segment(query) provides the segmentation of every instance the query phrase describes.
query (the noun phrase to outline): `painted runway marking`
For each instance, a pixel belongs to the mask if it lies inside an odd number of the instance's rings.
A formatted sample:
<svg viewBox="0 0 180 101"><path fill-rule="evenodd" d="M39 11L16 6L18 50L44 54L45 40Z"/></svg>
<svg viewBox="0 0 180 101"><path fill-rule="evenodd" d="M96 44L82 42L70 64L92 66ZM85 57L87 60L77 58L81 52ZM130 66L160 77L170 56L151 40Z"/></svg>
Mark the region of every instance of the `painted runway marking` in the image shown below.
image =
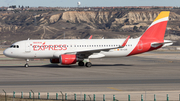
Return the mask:
<svg viewBox="0 0 180 101"><path fill-rule="evenodd" d="M112 87L107 87L107 88L117 91L122 91L122 90Z"/></svg>

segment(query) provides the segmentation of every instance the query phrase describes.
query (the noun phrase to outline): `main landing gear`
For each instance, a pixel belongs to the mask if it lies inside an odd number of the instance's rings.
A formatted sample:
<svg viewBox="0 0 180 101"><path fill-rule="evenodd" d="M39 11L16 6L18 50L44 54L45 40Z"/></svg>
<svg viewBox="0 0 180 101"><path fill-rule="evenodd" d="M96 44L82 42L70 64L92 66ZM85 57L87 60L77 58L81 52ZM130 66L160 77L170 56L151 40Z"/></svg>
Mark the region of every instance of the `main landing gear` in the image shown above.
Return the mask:
<svg viewBox="0 0 180 101"><path fill-rule="evenodd" d="M85 65L84 62L83 61L79 61L78 64L80 66L84 66L84 65L87 67L91 67L92 66L91 62L88 61L88 63L87 61Z"/></svg>
<svg viewBox="0 0 180 101"><path fill-rule="evenodd" d="M83 61L79 61L81 62L78 62L79 67L80 66L84 66L84 62Z"/></svg>
<svg viewBox="0 0 180 101"><path fill-rule="evenodd" d="M86 67L91 67L92 66L91 62L86 62Z"/></svg>
<svg viewBox="0 0 180 101"><path fill-rule="evenodd" d="M27 68L30 66L28 65L29 59L26 59L26 64L23 66Z"/></svg>

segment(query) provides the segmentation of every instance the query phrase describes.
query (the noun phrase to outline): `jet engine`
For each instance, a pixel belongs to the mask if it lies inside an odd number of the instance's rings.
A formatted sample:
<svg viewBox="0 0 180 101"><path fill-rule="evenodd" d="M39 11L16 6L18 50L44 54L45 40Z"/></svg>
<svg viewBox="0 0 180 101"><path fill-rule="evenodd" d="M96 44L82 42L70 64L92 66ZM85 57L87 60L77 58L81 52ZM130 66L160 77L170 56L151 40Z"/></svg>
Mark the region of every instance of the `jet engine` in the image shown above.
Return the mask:
<svg viewBox="0 0 180 101"><path fill-rule="evenodd" d="M60 63L64 65L66 65L75 64L77 61L76 55L72 54L63 54L59 56L59 58L50 59L50 62L53 63Z"/></svg>
<svg viewBox="0 0 180 101"><path fill-rule="evenodd" d="M59 60L60 63L64 65L75 64L77 62L76 55L72 54L62 54L64 55L60 55Z"/></svg>

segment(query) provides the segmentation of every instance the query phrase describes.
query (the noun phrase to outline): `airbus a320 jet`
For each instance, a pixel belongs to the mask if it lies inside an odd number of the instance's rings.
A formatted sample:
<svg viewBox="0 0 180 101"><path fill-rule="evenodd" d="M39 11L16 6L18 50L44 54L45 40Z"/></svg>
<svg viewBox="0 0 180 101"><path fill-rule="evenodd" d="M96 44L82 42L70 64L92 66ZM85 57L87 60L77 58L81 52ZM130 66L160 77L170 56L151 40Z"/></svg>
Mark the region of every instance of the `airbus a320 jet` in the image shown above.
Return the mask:
<svg viewBox="0 0 180 101"><path fill-rule="evenodd" d="M52 63L59 63L63 65L69 65L78 63L79 66L82 66L91 67L92 65L89 59L96 58L101 58L120 57L124 57L142 53L158 49L165 46L172 45L173 43L172 41L168 40L164 40L164 37L168 20L170 11L162 11L147 29L142 36L139 37L134 39L129 39L130 35L125 39L60 39L54 40L56 39L40 40L27 40L19 41L13 44L3 52L4 55L8 57L26 59L26 62L25 67L29 67L28 63L29 59L50 59L51 64ZM83 61L86 60L86 62Z"/></svg>

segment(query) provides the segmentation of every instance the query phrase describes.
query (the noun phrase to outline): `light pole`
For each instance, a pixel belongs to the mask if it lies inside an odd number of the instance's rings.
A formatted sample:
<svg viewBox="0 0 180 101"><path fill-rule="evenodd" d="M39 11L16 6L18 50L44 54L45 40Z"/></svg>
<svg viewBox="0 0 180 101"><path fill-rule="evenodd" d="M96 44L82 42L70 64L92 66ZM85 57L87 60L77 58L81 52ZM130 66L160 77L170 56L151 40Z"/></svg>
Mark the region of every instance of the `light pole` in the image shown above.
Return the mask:
<svg viewBox="0 0 180 101"><path fill-rule="evenodd" d="M63 94L61 90L60 92L62 95L62 101L64 101Z"/></svg>
<svg viewBox="0 0 180 101"><path fill-rule="evenodd" d="M31 89L31 91L33 94L33 101L34 101L34 93Z"/></svg>
<svg viewBox="0 0 180 101"><path fill-rule="evenodd" d="M4 94L5 92L5 101L7 101L7 98L5 90L3 89Z"/></svg>

